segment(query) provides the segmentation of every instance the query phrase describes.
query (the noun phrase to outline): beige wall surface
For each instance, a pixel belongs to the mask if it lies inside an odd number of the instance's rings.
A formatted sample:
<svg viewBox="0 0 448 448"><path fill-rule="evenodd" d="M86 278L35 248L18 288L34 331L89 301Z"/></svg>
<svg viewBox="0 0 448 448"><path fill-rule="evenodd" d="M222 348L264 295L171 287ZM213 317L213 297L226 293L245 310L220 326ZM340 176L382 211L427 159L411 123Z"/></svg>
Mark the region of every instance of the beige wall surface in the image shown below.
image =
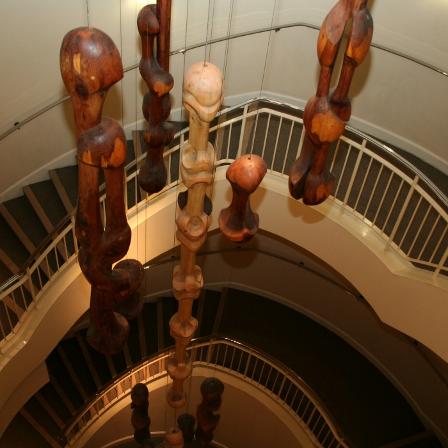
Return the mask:
<svg viewBox="0 0 448 448"><path fill-rule="evenodd" d="M2 81L0 85L0 133L52 101L65 95L59 72L59 47L64 34L71 28L88 24L102 29L113 38L122 55L124 67L139 61L139 38L135 24L137 12L147 2L140 0L67 0L63 2L27 0L20 1L6 0L0 3L0 22L5 39L0 41L0 53L2 57ZM448 172L447 131L442 119L448 112L448 78L401 58L378 49L373 49L362 67L358 70L352 90L354 102L352 123L360 128L406 149ZM318 69L315 51L317 31L300 27L281 30L277 33L248 36L231 42L226 49L225 42L210 46L210 59L224 70L226 79L225 88L226 104L232 104L251 94L269 94L303 105L315 90ZM173 0L172 29L172 50L218 37L268 26L300 22L319 25L335 0L212 0L210 12L202 0ZM66 104L54 109L0 141L0 199L19 195L22 184L44 179L48 169L73 163L74 142L70 107ZM375 23L374 41L448 70L448 45L443 26L448 22L448 2L441 0L405 0L389 0L385 2L374 0L371 8ZM135 69L109 93L105 113L118 119L131 131L141 119L141 99L145 89ZM173 109L181 108L181 89L183 72L190 63L204 58L204 47L171 58L171 70L175 79L173 94ZM265 60L267 69L263 79Z"/></svg>

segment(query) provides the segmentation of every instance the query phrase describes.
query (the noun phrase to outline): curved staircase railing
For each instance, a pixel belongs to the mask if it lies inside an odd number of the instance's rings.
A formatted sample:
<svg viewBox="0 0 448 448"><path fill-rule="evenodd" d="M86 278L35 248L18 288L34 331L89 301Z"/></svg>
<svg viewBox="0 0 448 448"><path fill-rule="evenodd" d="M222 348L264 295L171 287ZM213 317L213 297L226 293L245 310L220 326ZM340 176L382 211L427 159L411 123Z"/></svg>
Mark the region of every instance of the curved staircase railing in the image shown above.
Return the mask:
<svg viewBox="0 0 448 448"><path fill-rule="evenodd" d="M248 381L282 406L305 431L317 446L335 448L348 446L329 413L313 391L292 371L278 361L271 358L248 345L226 338L220 338L205 341L198 339L188 348L194 367L200 366L211 367L219 377L220 370L229 373L244 381ZM90 426L118 402L129 395L133 386L139 382L149 384L158 379L166 377L165 363L171 351L164 351L125 373L106 388L91 401L75 419L65 432L68 446L74 446Z"/></svg>
<svg viewBox="0 0 448 448"><path fill-rule="evenodd" d="M337 180L334 196L329 199L351 213L385 240L389 248L396 251L406 260L417 268L431 271L435 277L448 275L448 200L440 190L417 169L391 149L362 133L348 127L346 134L341 137L330 153L331 169ZM268 99L256 98L222 111L209 132L218 152L217 166L227 165L242 154L252 152L265 158L269 173L287 180L289 165L300 153L305 133L300 109ZM38 253L22 274L16 276L0 287L0 351L5 342L13 337L50 284L76 258L78 250L74 233L74 220L72 216L58 233L51 235L51 242ZM141 194L136 179L142 156L127 166L125 198L129 216L135 213L143 202L154 200L159 194L178 186L180 150L190 130L186 128L176 134L175 139L178 143L164 153L168 174L167 186L161 193L148 197ZM101 209L105 212L104 196Z"/></svg>

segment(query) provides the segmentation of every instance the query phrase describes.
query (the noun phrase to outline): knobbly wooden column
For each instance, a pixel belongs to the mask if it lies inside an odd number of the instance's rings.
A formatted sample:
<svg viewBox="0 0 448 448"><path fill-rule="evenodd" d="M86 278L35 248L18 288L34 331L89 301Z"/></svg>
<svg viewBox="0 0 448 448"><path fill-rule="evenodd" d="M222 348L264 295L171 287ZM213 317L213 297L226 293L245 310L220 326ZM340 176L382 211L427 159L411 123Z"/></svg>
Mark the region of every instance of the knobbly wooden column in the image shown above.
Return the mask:
<svg viewBox="0 0 448 448"><path fill-rule="evenodd" d="M348 95L349 90L356 67L364 60L369 50L373 32L373 22L367 4L367 0L340 0L329 13L322 24L318 40L317 50L321 70L316 95L309 100L305 108L304 119L306 134L301 154L297 161L292 166L289 178L289 187L291 195L296 199L303 198L304 204L315 205L324 201L333 192L335 180L326 167L329 145L339 139L351 114L351 105ZM334 65L342 38L346 27L351 20L342 68L336 89L330 95L330 86Z"/></svg>
<svg viewBox="0 0 448 448"><path fill-rule="evenodd" d="M167 371L173 380L172 387L167 396L168 403L174 408L180 408L185 404L184 383L191 373L191 364L186 355L186 348L197 328L198 322L192 315L193 301L199 296L203 283L202 271L196 264L196 255L206 238L210 218L206 212L209 202L206 195L212 185L215 156L213 146L208 140L210 122L212 121L221 106L223 94L223 79L220 71L214 64L199 62L190 67L184 78L183 102L190 115L190 125L189 142L182 147L181 174L183 182L188 189L186 193L180 196L180 211L176 219L177 229L176 235L181 245L181 255L180 264L175 267L173 274L173 288L174 294L179 303L178 311L170 320L170 332L175 341L175 355L167 362Z"/></svg>
<svg viewBox="0 0 448 448"><path fill-rule="evenodd" d="M169 53L171 6L171 0L158 0L156 5L148 5L143 8L138 15L137 24L142 44L142 56L139 67L141 75L148 87L148 91L144 97L142 109L144 116L148 123L148 129L144 133L144 138L147 154L146 160L140 169L138 180L140 187L150 194L158 192L166 185L167 173L163 158L164 147L172 141L174 134L173 126L166 121L170 114L171 106L169 93L173 87L173 78L169 72Z"/></svg>
<svg viewBox="0 0 448 448"><path fill-rule="evenodd" d="M150 446L151 437L150 432L150 420L148 412L149 404L149 392L147 386L142 383L138 383L131 389L131 405L132 413L131 422L134 429L134 440L141 445Z"/></svg>
<svg viewBox="0 0 448 448"><path fill-rule="evenodd" d="M125 317L113 311L119 304L126 300L138 289L143 277L143 268L137 260L123 260L112 269L112 265L126 255L131 239L131 230L127 223L124 199L124 165L126 154L126 143L123 131L119 124L110 118L101 118L103 106L108 89L123 77L123 70L120 56L112 40L102 31L92 28L76 28L64 36L60 52L60 64L62 77L72 100L76 126L79 184L75 231L79 247L79 263L84 274L91 285L90 318L91 322L88 337L91 346L104 353L115 353L120 350L128 335L129 325ZM104 173L106 197L106 220L104 229L100 213L100 170Z"/></svg>
<svg viewBox="0 0 448 448"><path fill-rule="evenodd" d="M219 379L212 377L204 379L201 385L202 402L198 405L197 412L197 419L198 425L196 431L196 439L200 447L208 447L213 438L213 433L219 422L220 416L217 412L221 406L224 387L223 383Z"/></svg>
<svg viewBox="0 0 448 448"><path fill-rule="evenodd" d="M267 172L267 168L266 164L262 158L253 154L247 154L240 157L231 164L227 170L226 176L232 187L233 194L232 201L229 207L221 210L219 217L219 224L221 232L230 240L236 242L243 242L252 238L258 229L259 221L259 216L251 210L249 195L253 193L261 182Z"/></svg>

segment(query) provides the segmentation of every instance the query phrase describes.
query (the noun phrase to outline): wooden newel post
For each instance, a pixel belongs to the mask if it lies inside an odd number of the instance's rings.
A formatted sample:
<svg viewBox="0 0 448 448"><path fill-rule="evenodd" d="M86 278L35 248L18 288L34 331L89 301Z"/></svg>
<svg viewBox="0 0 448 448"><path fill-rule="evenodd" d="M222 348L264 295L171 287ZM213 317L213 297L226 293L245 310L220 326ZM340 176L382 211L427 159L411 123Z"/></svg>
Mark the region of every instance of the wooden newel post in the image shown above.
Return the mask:
<svg viewBox="0 0 448 448"><path fill-rule="evenodd" d="M191 375L191 364L186 354L186 348L197 328L198 322L192 315L193 300L197 299L203 285L203 279L200 267L196 265L196 255L206 238L209 225L210 201L207 195L212 184L215 158L214 149L208 139L210 123L216 115L222 103L223 95L223 79L220 71L214 64L199 62L191 66L185 76L183 96L183 102L190 115L190 129L189 140L182 149L181 174L183 182L188 189L186 194L180 196L179 201L181 209L176 219L177 229L176 235L181 245L181 263L175 267L173 275L173 292L179 303L178 312L170 319L170 332L175 341L175 355L167 362L167 370L173 381L172 387L167 396L168 403L174 408L180 408L185 404L184 381Z"/></svg>
<svg viewBox="0 0 448 448"><path fill-rule="evenodd" d="M84 274L92 287L91 292L89 341L94 348L105 353L114 353L120 350L127 337L129 325L124 316L115 312L115 308L137 290L143 278L143 268L137 260L120 261L112 270L112 265L126 255L131 240L131 231L127 222L124 200L124 164L126 156L126 140L121 126L112 119L102 117L102 109L108 89L122 78L123 70L120 56L112 40L100 30L85 27L72 30L64 37L60 52L60 64L62 77L72 100L76 126L79 184L75 231L79 247L79 263ZM101 218L100 207L100 170L104 173L106 195L104 228Z"/></svg>
<svg viewBox="0 0 448 448"><path fill-rule="evenodd" d="M365 59L369 50L373 32L373 22L367 4L367 0L340 0L326 17L321 27L317 48L319 61L321 68L317 92L307 103L304 114L304 125L306 129L306 134L302 151L298 159L291 168L289 180L289 187L291 195L296 199L303 198L304 204L315 205L324 201L333 192L335 181L333 175L327 170L326 163L330 144L338 140L344 131L346 123L349 119L351 114L351 106L348 93L356 67ZM342 68L336 89L330 95L330 85L339 48L346 26L350 20L352 20L348 35L348 41L345 52Z"/></svg>

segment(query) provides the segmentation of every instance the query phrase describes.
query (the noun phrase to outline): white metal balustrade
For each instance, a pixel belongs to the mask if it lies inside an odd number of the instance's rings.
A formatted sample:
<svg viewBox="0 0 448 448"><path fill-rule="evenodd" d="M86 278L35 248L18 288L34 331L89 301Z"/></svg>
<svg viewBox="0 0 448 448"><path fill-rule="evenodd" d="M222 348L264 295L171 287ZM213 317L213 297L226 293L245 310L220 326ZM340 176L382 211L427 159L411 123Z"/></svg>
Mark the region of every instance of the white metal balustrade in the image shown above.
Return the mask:
<svg viewBox="0 0 448 448"><path fill-rule="evenodd" d="M188 348L194 367L203 366L212 368L218 377L221 371L229 373L242 380L249 382L278 403L295 419L317 446L327 448L348 447L328 412L311 389L293 372L278 362L252 348L235 341L225 338L202 342L196 341ZM165 363L171 353L165 352L152 358L121 376L96 396L74 420L65 433L69 446L75 445L77 440L87 431L89 427L118 402L129 395L133 386L140 382L150 385L154 381L167 376Z"/></svg>
<svg viewBox="0 0 448 448"><path fill-rule="evenodd" d="M354 137L343 135L330 151L330 169L336 177L336 188L331 200L348 210L386 240L391 250L395 250L415 267L432 271L434 276L448 275L448 226L447 199L424 175L384 145L358 132ZM242 154L251 152L263 156L268 166L269 174L282 177L286 183L291 163L300 155L305 133L302 119L298 115L281 111L275 101L255 99L223 111L210 130L211 139L215 141L217 153L216 166L227 165ZM70 218L58 234L27 269L4 285L0 293L0 335L2 344L13 336L49 285L77 255L78 250L74 233L74 219ZM138 166L143 157L127 166L125 200L129 215L138 212L138 208L143 202L155 200L158 194L149 197L141 192L137 183ZM179 180L180 150L188 136L188 127L175 135L179 143L164 153L168 174L167 186L162 192L177 186ZM105 200L101 197L101 208L105 216ZM352 136L355 131L350 129Z"/></svg>

